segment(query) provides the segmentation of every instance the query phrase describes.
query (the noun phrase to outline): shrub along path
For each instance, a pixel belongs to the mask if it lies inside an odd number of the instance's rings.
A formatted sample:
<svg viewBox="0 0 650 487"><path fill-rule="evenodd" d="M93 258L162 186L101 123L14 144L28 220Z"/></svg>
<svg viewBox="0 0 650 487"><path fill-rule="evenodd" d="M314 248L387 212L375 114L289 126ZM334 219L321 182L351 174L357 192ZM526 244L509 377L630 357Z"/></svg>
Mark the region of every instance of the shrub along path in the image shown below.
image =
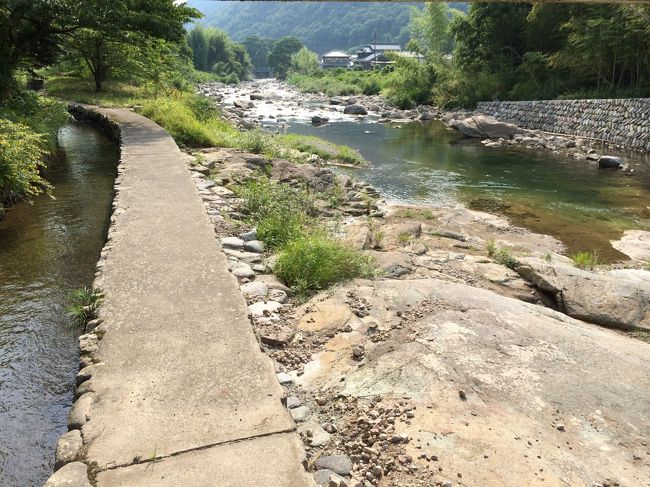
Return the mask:
<svg viewBox="0 0 650 487"><path fill-rule="evenodd" d="M86 455L83 459L100 486L255 485L291 486L310 485L301 463L304 452L291 417L281 403L282 390L276 378L271 360L259 350L236 279L229 273L226 258L215 241L214 232L176 144L164 130L150 120L124 109L101 109L102 113L121 126L122 154L113 221L95 285L103 289L105 296L100 312L100 332L106 329L97 349L92 345L93 337L82 339L82 353L90 351L93 363L89 380L82 382L77 393L87 393L91 403L89 410L78 404L72 411L87 420L81 427ZM82 356L82 365L91 362Z"/></svg>

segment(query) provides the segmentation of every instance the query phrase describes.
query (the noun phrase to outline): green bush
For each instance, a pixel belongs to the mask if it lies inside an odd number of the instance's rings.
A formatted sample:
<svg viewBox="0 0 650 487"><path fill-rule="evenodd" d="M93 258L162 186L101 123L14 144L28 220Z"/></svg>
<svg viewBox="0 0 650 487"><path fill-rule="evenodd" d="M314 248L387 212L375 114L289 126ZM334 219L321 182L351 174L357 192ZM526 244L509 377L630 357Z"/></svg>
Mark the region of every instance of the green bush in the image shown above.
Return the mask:
<svg viewBox="0 0 650 487"><path fill-rule="evenodd" d="M574 254L570 256L575 266L581 269L586 270L591 270L599 264L599 259L596 251L582 251Z"/></svg>
<svg viewBox="0 0 650 487"><path fill-rule="evenodd" d="M511 249L507 247L498 247L493 239L488 241L486 247L488 256L494 260L494 262L505 266L511 269L515 269L519 263L512 253Z"/></svg>
<svg viewBox="0 0 650 487"><path fill-rule="evenodd" d="M279 254L275 269L275 273L281 280L301 294L314 290L322 290L333 284L346 280L358 277L371 277L374 273L374 266L372 258L368 255L349 247L342 243L324 235L316 234L301 237L288 243Z"/></svg>
<svg viewBox="0 0 650 487"><path fill-rule="evenodd" d="M41 177L40 171L44 166L44 159L47 153L44 147L44 136L35 132L26 125L12 122L4 119L0 119L0 202L7 200L13 200L23 197L32 197L50 188L49 183Z"/></svg>
<svg viewBox="0 0 650 487"><path fill-rule="evenodd" d="M256 224L258 236L269 248L280 248L288 242L303 235L310 224L314 210L314 199L306 190L275 182L267 178L260 178L248 182L236 190L237 195L244 199L245 210L249 213L252 223Z"/></svg>

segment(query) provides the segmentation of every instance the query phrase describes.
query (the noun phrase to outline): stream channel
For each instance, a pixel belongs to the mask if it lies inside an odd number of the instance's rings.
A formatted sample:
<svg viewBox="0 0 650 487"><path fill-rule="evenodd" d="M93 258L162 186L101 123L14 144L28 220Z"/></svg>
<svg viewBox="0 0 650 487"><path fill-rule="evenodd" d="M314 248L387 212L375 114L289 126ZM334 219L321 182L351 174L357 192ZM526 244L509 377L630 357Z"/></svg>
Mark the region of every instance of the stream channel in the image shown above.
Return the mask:
<svg viewBox="0 0 650 487"><path fill-rule="evenodd" d="M22 203L9 210L0 223L0 485L4 487L41 486L53 471L55 444L59 436L66 431L67 416L73 400L75 376L78 370L78 348L76 338L81 331L72 329L66 311L68 294L72 289L92 285L95 268L107 231L119 152L116 144L89 125L74 122L61 129L59 136L60 158L49 165L46 177L54 186L52 197L42 196L35 198L33 204Z"/></svg>

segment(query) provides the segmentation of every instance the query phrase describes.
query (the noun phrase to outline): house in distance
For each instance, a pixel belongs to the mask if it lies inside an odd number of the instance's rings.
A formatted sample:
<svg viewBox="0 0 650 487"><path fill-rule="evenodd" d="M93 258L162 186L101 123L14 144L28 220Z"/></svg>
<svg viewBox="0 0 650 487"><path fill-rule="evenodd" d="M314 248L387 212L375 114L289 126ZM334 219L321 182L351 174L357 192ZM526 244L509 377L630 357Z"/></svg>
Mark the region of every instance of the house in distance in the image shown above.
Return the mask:
<svg viewBox="0 0 650 487"><path fill-rule="evenodd" d="M341 51L334 50L325 54L321 57L320 66L325 69L332 68L347 68L352 67L351 56Z"/></svg>
<svg viewBox="0 0 650 487"><path fill-rule="evenodd" d="M361 46L351 55L339 50L334 50L324 54L321 58L320 64L321 68L345 68L370 69L392 64L395 62L386 54L391 53L401 56L417 58L421 63L425 58L417 53L402 50L401 44L396 43L373 43Z"/></svg>

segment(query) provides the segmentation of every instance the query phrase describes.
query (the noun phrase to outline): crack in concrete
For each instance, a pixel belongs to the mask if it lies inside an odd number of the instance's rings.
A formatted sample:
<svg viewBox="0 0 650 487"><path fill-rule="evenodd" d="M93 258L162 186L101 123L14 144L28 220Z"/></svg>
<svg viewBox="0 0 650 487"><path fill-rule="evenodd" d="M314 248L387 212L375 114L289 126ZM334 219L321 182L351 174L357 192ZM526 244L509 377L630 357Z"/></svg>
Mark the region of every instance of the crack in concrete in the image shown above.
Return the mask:
<svg viewBox="0 0 650 487"><path fill-rule="evenodd" d="M297 432L296 426L288 429L271 432L240 438L213 443L178 451L165 455L140 460L129 463L126 463L103 468L97 468L96 472L108 471L143 464L152 464L166 459L175 457L187 453L205 450L218 446L234 444L246 441L278 435Z"/></svg>

